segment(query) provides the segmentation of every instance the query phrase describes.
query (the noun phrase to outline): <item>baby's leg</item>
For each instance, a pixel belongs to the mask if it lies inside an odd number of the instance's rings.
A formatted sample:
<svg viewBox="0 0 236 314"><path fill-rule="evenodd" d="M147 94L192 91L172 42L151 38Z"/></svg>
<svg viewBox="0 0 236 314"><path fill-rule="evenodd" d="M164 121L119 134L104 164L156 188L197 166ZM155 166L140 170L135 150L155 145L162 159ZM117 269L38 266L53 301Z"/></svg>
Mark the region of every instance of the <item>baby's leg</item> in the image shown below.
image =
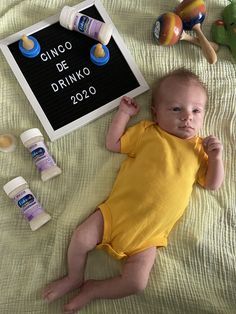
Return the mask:
<svg viewBox="0 0 236 314"><path fill-rule="evenodd" d="M121 298L136 293L140 292L144 290L148 282L149 274L154 262L156 253L156 248L152 247L140 253L138 253L128 258L127 259L124 265L123 270L121 275L110 279L104 280L90 280L84 283L80 290L79 295L70 301L69 304L65 305L64 310L64 314L71 314L80 309L92 300L102 298L106 299L110 299Z"/></svg>
<svg viewBox="0 0 236 314"><path fill-rule="evenodd" d="M43 292L43 297L46 301L50 302L59 298L70 291L74 289L78 288L83 284L84 276L84 269L86 264L87 256L88 252L96 247L96 245L102 241L103 231L103 218L100 209L87 218L87 220L78 227L74 232L69 246L68 253L68 275L48 285Z"/></svg>

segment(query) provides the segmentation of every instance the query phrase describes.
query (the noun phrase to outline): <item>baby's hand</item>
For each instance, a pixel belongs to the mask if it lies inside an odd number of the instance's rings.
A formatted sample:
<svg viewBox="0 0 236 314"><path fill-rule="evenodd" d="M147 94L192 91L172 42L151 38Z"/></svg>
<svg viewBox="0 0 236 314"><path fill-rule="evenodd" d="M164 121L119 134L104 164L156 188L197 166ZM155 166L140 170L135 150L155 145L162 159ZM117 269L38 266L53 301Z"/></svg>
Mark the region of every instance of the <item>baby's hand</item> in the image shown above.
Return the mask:
<svg viewBox="0 0 236 314"><path fill-rule="evenodd" d="M134 99L133 99L129 97L126 96L122 97L119 107L119 110L126 113L131 117L135 115L139 112L140 108L138 104L136 103Z"/></svg>
<svg viewBox="0 0 236 314"><path fill-rule="evenodd" d="M208 156L209 159L217 159L222 157L223 146L219 140L215 137L211 135L207 137L203 140L203 146L205 151Z"/></svg>

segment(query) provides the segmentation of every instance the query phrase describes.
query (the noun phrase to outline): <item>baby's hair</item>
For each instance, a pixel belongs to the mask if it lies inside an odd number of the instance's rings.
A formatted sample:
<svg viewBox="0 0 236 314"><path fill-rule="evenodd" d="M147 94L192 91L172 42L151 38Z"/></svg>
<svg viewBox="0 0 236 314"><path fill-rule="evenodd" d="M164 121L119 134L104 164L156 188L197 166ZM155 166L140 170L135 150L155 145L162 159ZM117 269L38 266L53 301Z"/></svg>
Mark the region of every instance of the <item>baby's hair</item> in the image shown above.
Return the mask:
<svg viewBox="0 0 236 314"><path fill-rule="evenodd" d="M174 77L178 79L184 83L188 83L192 82L196 84L201 87L206 94L207 99L208 97L208 93L207 89L205 85L201 80L198 75L197 75L191 71L186 69L183 67L182 67L172 71L158 79L153 85L152 92L152 105L153 107L157 98L160 93L162 83L167 79Z"/></svg>

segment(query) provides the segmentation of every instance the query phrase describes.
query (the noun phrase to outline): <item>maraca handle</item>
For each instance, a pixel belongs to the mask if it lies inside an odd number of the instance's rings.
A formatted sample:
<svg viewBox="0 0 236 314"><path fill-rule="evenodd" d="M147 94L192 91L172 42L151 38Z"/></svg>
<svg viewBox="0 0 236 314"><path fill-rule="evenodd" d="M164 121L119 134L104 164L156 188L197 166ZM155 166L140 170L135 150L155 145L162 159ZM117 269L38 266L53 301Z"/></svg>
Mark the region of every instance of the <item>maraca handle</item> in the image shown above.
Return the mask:
<svg viewBox="0 0 236 314"><path fill-rule="evenodd" d="M181 40L188 41L188 42L196 45L201 47L201 45L198 37L192 36L183 31L181 36L180 39ZM209 41L210 44L215 51L216 53L219 49L219 45L214 42Z"/></svg>
<svg viewBox="0 0 236 314"><path fill-rule="evenodd" d="M216 63L217 59L217 56L214 50L207 39L204 35L201 30L201 27L199 23L193 26L193 28L196 32L199 39L200 44L204 55L209 63L212 64Z"/></svg>

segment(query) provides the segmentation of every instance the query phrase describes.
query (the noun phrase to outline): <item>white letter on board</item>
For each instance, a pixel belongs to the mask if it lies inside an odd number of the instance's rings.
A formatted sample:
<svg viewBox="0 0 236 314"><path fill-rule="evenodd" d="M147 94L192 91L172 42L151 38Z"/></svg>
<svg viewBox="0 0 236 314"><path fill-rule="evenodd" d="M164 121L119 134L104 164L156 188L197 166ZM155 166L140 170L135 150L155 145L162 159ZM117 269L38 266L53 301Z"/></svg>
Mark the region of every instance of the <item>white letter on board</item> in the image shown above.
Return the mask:
<svg viewBox="0 0 236 314"><path fill-rule="evenodd" d="M54 92L57 92L59 89L57 84L56 83L52 83L51 86Z"/></svg>
<svg viewBox="0 0 236 314"><path fill-rule="evenodd" d="M90 72L89 68L85 67L83 69L83 73L88 76L89 74L90 76Z"/></svg>
<svg viewBox="0 0 236 314"><path fill-rule="evenodd" d="M65 42L65 47L69 50L73 49L72 48L72 44L69 42Z"/></svg>
<svg viewBox="0 0 236 314"><path fill-rule="evenodd" d="M64 59L62 62L56 64L56 66L59 72L61 72L65 69L68 69L69 67Z"/></svg>
<svg viewBox="0 0 236 314"><path fill-rule="evenodd" d="M80 69L77 73L76 71L76 74L79 80L80 79L85 77L80 73Z"/></svg>
<svg viewBox="0 0 236 314"><path fill-rule="evenodd" d="M43 61L47 61L48 59L45 53L42 53L40 56L42 60Z"/></svg>

